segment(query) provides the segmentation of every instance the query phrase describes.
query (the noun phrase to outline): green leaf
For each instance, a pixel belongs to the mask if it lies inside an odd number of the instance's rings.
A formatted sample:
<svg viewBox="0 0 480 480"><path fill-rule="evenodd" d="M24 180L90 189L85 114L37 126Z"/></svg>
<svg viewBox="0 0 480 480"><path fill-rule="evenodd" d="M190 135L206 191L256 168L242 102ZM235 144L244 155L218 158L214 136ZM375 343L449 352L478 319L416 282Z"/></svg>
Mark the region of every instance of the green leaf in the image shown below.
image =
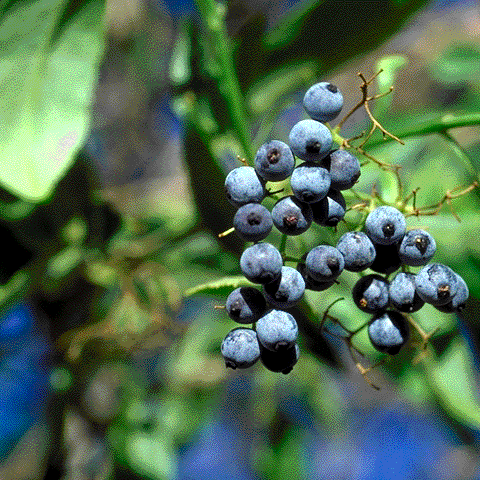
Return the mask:
<svg viewBox="0 0 480 480"><path fill-rule="evenodd" d="M234 276L230 277L224 277L219 280L194 287L189 289L184 292L184 297L188 297L199 294L206 295L226 296L234 289L244 286L250 286L255 285L241 276Z"/></svg>
<svg viewBox="0 0 480 480"><path fill-rule="evenodd" d="M305 62L298 64L298 62L294 62L269 74L252 86L247 95L247 103L251 112L255 115L262 115L271 110L279 100L282 97L302 87L306 87L308 83L314 81L318 67L315 62Z"/></svg>
<svg viewBox="0 0 480 480"><path fill-rule="evenodd" d="M478 391L478 383L477 379L474 375L475 369L470 353L464 341L459 339L454 341L448 350L440 360L437 361L429 360L428 365L432 387L436 392L447 411L454 417L460 421L476 429L480 428L480 399Z"/></svg>
<svg viewBox="0 0 480 480"><path fill-rule="evenodd" d="M406 0L400 4L394 4L389 0L380 0L375 2L367 1L350 2L346 4L333 1L306 2L303 8L307 9L307 14L299 15L300 21L288 16L285 17L286 28L280 23L268 31L263 42L266 47L265 58L259 57L265 73L274 70L284 63L285 58L301 61L314 58L321 66L323 75L349 60L353 57L357 58L364 53L372 50L398 31L416 11L426 4L426 0Z"/></svg>
<svg viewBox="0 0 480 480"><path fill-rule="evenodd" d="M170 79L174 85L183 85L187 83L191 76L191 55L192 47L188 23L184 23L173 48L169 70Z"/></svg>
<svg viewBox="0 0 480 480"><path fill-rule="evenodd" d="M381 58L376 65L376 71L383 70L377 77L378 92L381 94L388 92L390 88L394 85L398 72L407 65L408 61L406 57L399 55L392 55ZM374 104L375 106L374 113L375 117L380 117L388 110L392 103L393 99L393 92L385 96L376 100Z"/></svg>
<svg viewBox="0 0 480 480"><path fill-rule="evenodd" d="M97 81L98 65L105 46L102 31L103 3L99 0L90 0L77 7L78 2L69 2L65 0L12 1L10 8L0 11L0 140L2 147L0 154L0 184L13 193L26 200L37 202L47 198L73 161L75 155L84 142L89 128L90 110Z"/></svg>
<svg viewBox="0 0 480 480"><path fill-rule="evenodd" d="M163 438L159 436L154 436L147 433L134 433L129 436L126 443L125 453L129 464L137 470L155 480L162 480L171 479L176 473L178 460L170 438Z"/></svg>
<svg viewBox="0 0 480 480"><path fill-rule="evenodd" d="M478 67L480 60L480 50L476 44L470 43L466 44L453 46L444 52L432 68L434 77L440 81L446 83L462 83L466 81L478 81Z"/></svg>
<svg viewBox="0 0 480 480"><path fill-rule="evenodd" d="M68 275L81 263L83 256L82 249L76 246L69 246L52 257L50 259L47 265L46 274L48 276L53 280L58 280Z"/></svg>
<svg viewBox="0 0 480 480"><path fill-rule="evenodd" d="M275 48L287 44L297 37L300 33L304 18L306 17L325 0L311 0L304 2L300 2L281 18L277 25L268 32L264 37L264 45L268 48Z"/></svg>

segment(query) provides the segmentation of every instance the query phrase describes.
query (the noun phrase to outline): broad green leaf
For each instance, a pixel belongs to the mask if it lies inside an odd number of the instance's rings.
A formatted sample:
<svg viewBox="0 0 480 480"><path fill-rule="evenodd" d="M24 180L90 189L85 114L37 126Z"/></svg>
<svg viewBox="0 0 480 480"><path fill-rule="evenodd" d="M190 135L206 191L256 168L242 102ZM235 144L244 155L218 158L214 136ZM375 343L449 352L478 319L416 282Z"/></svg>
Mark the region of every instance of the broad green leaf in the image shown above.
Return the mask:
<svg viewBox="0 0 480 480"><path fill-rule="evenodd" d="M8 10L4 9L0 14L0 138L2 146L0 154L0 185L23 199L36 202L44 200L51 194L56 184L66 172L87 136L94 89L97 83L98 67L104 47L102 29L103 3L99 0L90 0L79 6L65 0L14 1Z"/></svg>
<svg viewBox="0 0 480 480"><path fill-rule="evenodd" d="M438 395L445 408L453 417L475 429L480 428L480 397L478 391L478 380L473 373L476 371L472 360L471 355L464 341L460 339L453 342L449 349L440 360L430 360L427 367L429 371L432 387Z"/></svg>
<svg viewBox="0 0 480 480"><path fill-rule="evenodd" d="M254 115L267 115L271 123L270 114L271 110L277 111L279 100L283 97L301 88L307 88L309 83L313 83L317 74L318 66L315 62L302 62L304 63L293 62L273 72L262 78L250 88L247 94L247 103L250 110Z"/></svg>
<svg viewBox="0 0 480 480"><path fill-rule="evenodd" d="M426 4L426 0L406 0L400 4L385 0L380 0L373 5L368 1L350 2L344 5L340 2L318 0L314 2L305 2L285 16L285 22L280 22L265 34L262 40L267 56L263 61L263 71L267 73L276 69L285 62L285 58L301 60L314 59L322 66L323 73L330 71L354 57L358 58L364 53L372 50L398 31L414 13Z"/></svg>
<svg viewBox="0 0 480 480"><path fill-rule="evenodd" d="M254 285L242 276L233 276L231 277L224 277L217 281L199 285L189 289L184 292L184 297L188 297L199 294L206 295L226 296L234 289L244 286L250 286Z"/></svg>
<svg viewBox="0 0 480 480"><path fill-rule="evenodd" d="M264 37L264 45L268 48L274 48L282 46L296 38L301 30L302 23L309 13L326 0L311 0L309 1L303 1L294 6L283 18L281 18L277 25L268 32Z"/></svg>

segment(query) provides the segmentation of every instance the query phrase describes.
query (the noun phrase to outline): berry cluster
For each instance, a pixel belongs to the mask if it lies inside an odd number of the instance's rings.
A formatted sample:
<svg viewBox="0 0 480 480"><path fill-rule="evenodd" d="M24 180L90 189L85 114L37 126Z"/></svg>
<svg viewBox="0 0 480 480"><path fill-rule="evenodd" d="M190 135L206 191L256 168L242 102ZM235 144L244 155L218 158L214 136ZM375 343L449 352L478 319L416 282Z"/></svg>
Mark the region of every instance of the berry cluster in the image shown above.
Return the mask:
<svg viewBox="0 0 480 480"><path fill-rule="evenodd" d="M436 251L435 239L426 231L422 229L407 230L404 215L392 206L379 206L369 213L365 222L365 232L348 232L340 238L337 247L345 257L346 270L359 271L369 268L377 273L364 276L357 281L352 290L353 300L362 311L375 314L368 325L368 334L373 346L378 350L393 355L398 353L409 337L409 325L403 313L418 312L426 302L446 313L454 313L462 310L469 295L468 288L464 280L449 267L438 263L429 263ZM390 281L378 273L391 274L397 271L401 267L405 270L396 274ZM416 274L406 271L410 267L424 266Z"/></svg>
<svg viewBox="0 0 480 480"><path fill-rule="evenodd" d="M241 273L251 282L262 286L262 291L254 287L240 287L231 292L226 301L226 309L230 318L241 324L253 324L253 328L241 327L233 329L222 342L221 351L228 368L248 368L259 359L270 371L289 373L298 360L299 350L297 343L298 327L294 317L285 311L300 302L306 289L322 291L335 284L342 271L362 272L368 268L377 273L364 275L355 284L352 293L355 304L363 311L374 315L367 325L370 342L379 351L395 356L409 338L409 322L404 314L418 311L427 301L443 312L455 312L462 309L468 296L468 289L463 279L448 267L437 263L428 264L436 250L435 240L428 232L418 229L407 231L404 213L391 206L366 207L369 211L364 223L364 231L350 231L341 236L336 245L317 245L296 261L296 268L285 266L281 251L269 243L259 243L267 237L274 226L284 235L295 236L302 234L314 223L335 228L345 215L346 203L340 191L352 188L360 176L360 163L354 155L343 149L332 150L332 133L324 123L334 119L342 110L343 98L338 88L329 82L314 84L306 93L302 104L311 119L299 121L290 131L288 144L275 139L259 147L255 159L255 167L241 166L231 171L226 177L225 190L228 200L238 208L233 221L235 231L241 238L255 244L245 249L240 260ZM279 199L270 211L261 204L266 196L273 195L266 188L266 182L280 182L290 177L291 194ZM424 266L417 274L411 273L409 268ZM397 271L402 266L402 270L389 281L387 276ZM296 166L296 157L304 161Z"/></svg>

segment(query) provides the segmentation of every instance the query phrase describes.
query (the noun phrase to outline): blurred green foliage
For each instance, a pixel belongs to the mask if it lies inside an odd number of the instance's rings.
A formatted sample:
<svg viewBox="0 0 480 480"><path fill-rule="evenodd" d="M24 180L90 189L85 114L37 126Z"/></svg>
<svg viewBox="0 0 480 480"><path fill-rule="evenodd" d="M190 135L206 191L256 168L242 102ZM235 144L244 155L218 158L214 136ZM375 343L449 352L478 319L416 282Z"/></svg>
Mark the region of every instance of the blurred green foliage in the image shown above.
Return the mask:
<svg viewBox="0 0 480 480"><path fill-rule="evenodd" d="M0 2L0 72L3 150L0 155L1 211L0 227L11 247L1 268L0 300L4 308L20 296L31 295L52 319L51 333L66 369L73 372L71 381L57 375L60 408L77 407L82 389L103 363L120 365L121 403L106 423L107 438L116 458L110 476L121 467L142 478L165 479L175 478L180 447L190 441L201 426L216 416L227 374L219 353L221 341L233 325L221 309L214 309L234 287L250 284L239 275L238 258L245 245L234 235L217 237L231 226L234 210L224 198L223 187L228 158L239 156L250 162L257 147L271 137L277 118L295 104L299 93L349 60L369 52L395 33L427 2L415 0L344 2L330 0L302 2L267 29L264 15L250 16L231 39L228 35L228 11L212 0L197 0L200 15L182 19L173 49L169 72L174 108L185 124L184 159L188 172L190 192L166 195L152 211L132 215L115 210L104 201L85 152L78 152L88 134L90 109L104 43L101 1L16 1ZM457 140L457 128L480 124L480 76L476 44L453 45L429 65L429 75L446 90L461 85L465 94L447 111L443 105L395 107L396 92L377 101L374 114L388 130L406 141L403 146L377 133L365 146L366 152L388 163L402 165L400 187L394 174L366 161L356 192L346 193L349 206L375 187L389 202L419 187L417 205L438 205L445 193L479 180L479 142ZM344 296L329 312L354 330L370 317L356 308L349 293L358 276L345 271L340 284L324 292L309 292L294 313L300 325L302 356L292 376L282 377L260 368L252 368L251 404L245 406L258 430L274 431L282 392L305 399L317 422L337 435L346 426L338 377L345 360L321 334L319 324L327 306ZM432 338L430 355L417 365L413 361L419 350L407 349L381 369L413 403L438 402L449 417L461 427L480 428L476 354L458 332L458 318L427 307L413 317L428 331L441 328ZM463 319L477 338L480 331L474 321L480 296L479 195L478 189L451 202L462 222L457 222L446 204L435 216L408 217L408 226L427 228L438 242L437 261L448 264L467 280L472 298ZM252 465L263 478L301 478L302 428L289 423L276 443L265 440L252 452ZM288 243L288 254L294 256L319 243L332 243L359 220L351 211L337 231L317 227ZM377 92L386 92L409 66L406 57L393 54L378 60ZM131 362L152 351L154 382L141 377ZM364 330L354 341L372 364L383 358L371 346ZM185 323L178 319L182 307L198 300ZM371 126L367 120L350 127L352 137ZM342 94L359 98L359 80L352 77L352 89ZM141 43L132 50L149 58ZM281 236L273 231L269 240L278 245ZM62 443L58 416L56 446Z"/></svg>

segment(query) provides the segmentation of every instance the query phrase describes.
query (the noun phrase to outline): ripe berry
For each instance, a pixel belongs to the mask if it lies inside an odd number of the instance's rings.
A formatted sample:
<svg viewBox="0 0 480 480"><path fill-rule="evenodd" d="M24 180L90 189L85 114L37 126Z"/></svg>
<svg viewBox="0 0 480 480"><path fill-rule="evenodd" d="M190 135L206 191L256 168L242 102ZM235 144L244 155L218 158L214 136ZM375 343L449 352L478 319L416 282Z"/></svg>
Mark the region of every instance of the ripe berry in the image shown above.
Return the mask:
<svg viewBox="0 0 480 480"><path fill-rule="evenodd" d="M296 167L293 172L290 181L290 185L295 196L301 201L307 203L312 203L317 202L326 196L330 188L331 181L329 172L324 168L316 164L307 162Z"/></svg>
<svg viewBox="0 0 480 480"><path fill-rule="evenodd" d="M323 291L333 286L337 281L333 280L325 282L321 282L314 279L308 274L306 267L305 262L308 252L302 256L302 260L297 264L297 270L302 276L305 282L305 288L314 291Z"/></svg>
<svg viewBox="0 0 480 480"><path fill-rule="evenodd" d="M401 261L398 252L398 244L387 245L383 245L375 244L375 250L376 254L374 262L371 264L370 269L376 272L386 274L388 275L396 271L401 265Z"/></svg>
<svg viewBox="0 0 480 480"><path fill-rule="evenodd" d="M231 204L238 207L250 203L259 203L264 199L266 192L264 182L257 174L253 167L245 166L241 166L230 171L225 180L225 191L227 198Z"/></svg>
<svg viewBox="0 0 480 480"><path fill-rule="evenodd" d="M426 302L436 306L445 305L451 301L456 293L459 285L457 274L450 268L442 264L437 263L433 263L425 266L418 272L415 278L415 285L418 295Z"/></svg>
<svg viewBox="0 0 480 480"><path fill-rule="evenodd" d="M458 283L458 287L456 292L452 298L451 301L444 305L434 307L445 313L450 313L461 312L465 307L466 302L469 296L469 290L467 285L463 278L460 275L456 274Z"/></svg>
<svg viewBox="0 0 480 480"><path fill-rule="evenodd" d="M271 231L273 226L273 222L270 211L263 206L257 203L249 203L239 208L235 214L233 219L233 223L236 233L245 241L257 242L267 237Z"/></svg>
<svg viewBox="0 0 480 480"><path fill-rule="evenodd" d="M231 292L227 298L226 303L226 309L230 318L235 321L242 324L248 324L256 322L266 311L266 303L265 299L260 291L253 287L239 287Z"/></svg>
<svg viewBox="0 0 480 480"><path fill-rule="evenodd" d="M343 219L346 211L346 202L341 192L331 189L330 189L326 197L318 202L310 204L313 215L313 221L318 224L323 226L336 227L339 222Z"/></svg>
<svg viewBox="0 0 480 480"><path fill-rule="evenodd" d="M289 146L284 142L277 140L273 140L262 145L257 152L255 159L255 169L260 177L267 181L277 182L288 178L291 174L295 166L295 159Z"/></svg>
<svg viewBox="0 0 480 480"><path fill-rule="evenodd" d="M307 255L305 261L306 271L309 276L315 280L321 282L330 282L336 279L340 275L344 268L344 257L336 248L328 245L320 245L310 250Z"/></svg>
<svg viewBox="0 0 480 480"><path fill-rule="evenodd" d="M322 160L322 162L329 171L331 179L331 188L338 190L344 190L352 188L359 178L361 173L360 164L357 158L346 150L335 150Z"/></svg>
<svg viewBox="0 0 480 480"><path fill-rule="evenodd" d="M318 162L327 155L331 148L332 144L332 136L328 128L319 121L307 119L299 122L294 125L289 134L289 144L294 154L303 160L314 162Z"/></svg>
<svg viewBox="0 0 480 480"><path fill-rule="evenodd" d="M280 277L283 263L282 257L278 249L268 243L259 243L245 249L241 256L240 261L240 267L243 274L247 279L254 283L265 284L273 281Z"/></svg>
<svg viewBox="0 0 480 480"><path fill-rule="evenodd" d="M304 203L293 196L285 196L276 203L271 212L274 225L281 232L288 235L298 235L305 232L310 226L312 222L312 212L309 204Z"/></svg>
<svg viewBox="0 0 480 480"><path fill-rule="evenodd" d="M344 257L345 270L356 272L362 271L371 266L375 259L376 253L374 245L365 233L361 232L352 231L344 234L338 241L336 247Z"/></svg>
<svg viewBox="0 0 480 480"><path fill-rule="evenodd" d="M389 303L389 295L388 291L389 285L388 281L384 278L375 274L371 274L359 279L354 286L352 292L353 299L356 305L363 311L369 313L374 313L385 310Z"/></svg>
<svg viewBox="0 0 480 480"><path fill-rule="evenodd" d="M303 296L305 289L305 281L299 272L291 267L283 266L280 278L268 284L264 285L265 297L269 304L276 308L283 309L291 308L299 302Z"/></svg>
<svg viewBox="0 0 480 480"><path fill-rule="evenodd" d="M240 368L247 368L256 363L260 356L260 349L256 333L253 329L239 327L238 328L231 330L224 339L221 346L221 352L225 361L226 366L233 369Z"/></svg>
<svg viewBox="0 0 480 480"><path fill-rule="evenodd" d="M421 229L416 229L407 231L401 243L399 249L399 257L405 265L416 266L426 265L434 255L436 250L436 243L433 237L427 232Z"/></svg>
<svg viewBox="0 0 480 480"><path fill-rule="evenodd" d="M256 324L256 330L258 339L261 345L266 348L273 351L286 350L294 345L298 336L298 326L293 316L285 311L274 309L259 319Z"/></svg>
<svg viewBox="0 0 480 480"><path fill-rule="evenodd" d="M343 106L343 97L338 87L328 82L320 82L310 87L305 94L303 101L304 108L310 117L321 122L329 122L338 116Z"/></svg>
<svg viewBox="0 0 480 480"><path fill-rule="evenodd" d="M293 346L287 349L283 349L278 351L272 351L261 346L260 349L260 360L267 369L273 372L280 372L284 374L290 373L297 362L300 355L300 350L296 342Z"/></svg>
<svg viewBox="0 0 480 480"><path fill-rule="evenodd" d="M415 286L415 275L410 273L405 273L399 272L392 280L389 286L389 297L391 303L398 311L410 313L418 311L426 303L420 297L416 291Z"/></svg>
<svg viewBox="0 0 480 480"><path fill-rule="evenodd" d="M379 206L369 213L365 222L365 229L366 233L374 243L384 245L391 245L401 240L405 234L406 228L405 216L396 208L388 206Z"/></svg>
<svg viewBox="0 0 480 480"><path fill-rule="evenodd" d="M403 345L407 342L410 334L409 324L403 315L394 311L387 311L378 314L372 318L368 326L368 333L371 343L378 351L392 355L398 354Z"/></svg>

